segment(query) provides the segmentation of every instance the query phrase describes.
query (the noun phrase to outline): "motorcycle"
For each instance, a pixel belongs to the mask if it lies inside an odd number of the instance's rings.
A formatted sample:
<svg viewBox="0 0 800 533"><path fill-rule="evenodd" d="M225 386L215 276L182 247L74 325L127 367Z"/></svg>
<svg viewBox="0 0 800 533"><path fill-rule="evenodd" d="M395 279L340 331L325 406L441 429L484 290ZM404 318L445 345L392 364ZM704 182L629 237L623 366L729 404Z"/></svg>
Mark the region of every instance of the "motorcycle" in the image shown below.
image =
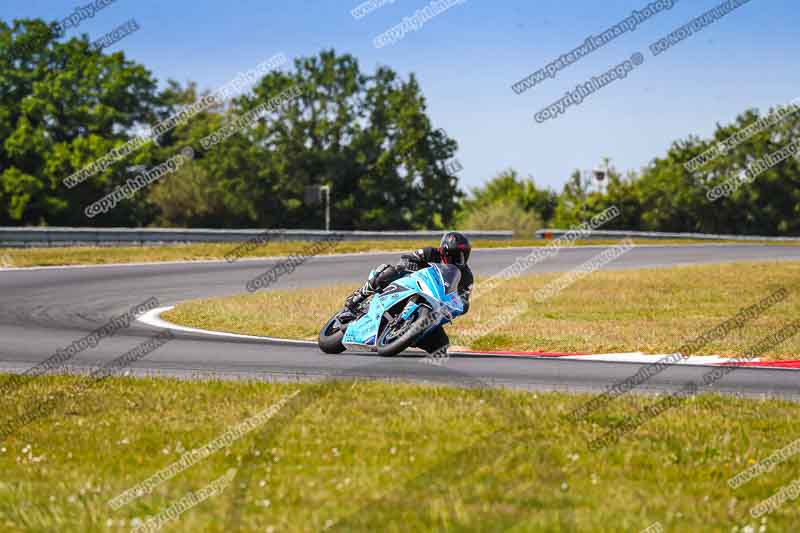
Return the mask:
<svg viewBox="0 0 800 533"><path fill-rule="evenodd" d="M332 317L321 330L319 337L319 347L324 353L337 354L349 350L365 349L376 352L381 356L393 356L415 345L436 328L450 322L464 312L464 303L457 291L462 273L456 266L437 263L399 279L361 303L356 314L344 309Z"/></svg>

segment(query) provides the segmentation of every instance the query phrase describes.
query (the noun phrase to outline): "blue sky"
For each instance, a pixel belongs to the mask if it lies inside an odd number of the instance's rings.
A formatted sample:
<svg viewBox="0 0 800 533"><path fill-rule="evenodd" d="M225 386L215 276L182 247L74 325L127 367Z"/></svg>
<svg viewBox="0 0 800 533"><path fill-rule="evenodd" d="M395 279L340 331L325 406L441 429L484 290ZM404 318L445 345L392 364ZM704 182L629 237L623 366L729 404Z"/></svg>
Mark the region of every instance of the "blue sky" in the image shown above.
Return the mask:
<svg viewBox="0 0 800 533"><path fill-rule="evenodd" d="M383 63L405 76L414 71L421 85L435 126L443 128L459 142L458 158L465 168L459 175L464 188L477 185L510 166L541 183L559 190L574 168L589 169L608 156L619 170L637 170L656 156L663 155L673 141L691 134L710 136L717 122L727 123L747 107L766 108L800 97L797 0L753 0L676 46L654 58L647 46L718 4L720 0L678 0L672 8L661 13L520 96L511 91L510 85L623 19L648 4L650 0L557 1L512 1L464 0L388 47L375 49L372 39L428 4L430 0L393 0L358 21L349 13L361 0L232 0L227 2L196 0L118 0L67 34L85 33L95 39L133 17L142 28L112 47L149 68L159 80L197 81L203 88L215 88L280 51L291 58L315 53L329 47L355 55L366 72ZM534 114L563 96L564 92L630 57L635 51L644 54L644 64L554 120L537 124ZM74 2L35 0L4 0L0 6L0 18L37 17L52 20L63 18L90 0Z"/></svg>

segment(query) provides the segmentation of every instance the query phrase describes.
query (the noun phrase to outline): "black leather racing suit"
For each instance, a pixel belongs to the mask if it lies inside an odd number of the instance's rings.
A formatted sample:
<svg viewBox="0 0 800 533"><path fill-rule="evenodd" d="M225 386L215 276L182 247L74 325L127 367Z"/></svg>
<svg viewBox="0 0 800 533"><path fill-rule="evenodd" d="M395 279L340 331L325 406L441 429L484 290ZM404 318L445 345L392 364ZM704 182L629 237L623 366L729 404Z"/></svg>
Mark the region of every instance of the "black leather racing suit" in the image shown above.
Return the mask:
<svg viewBox="0 0 800 533"><path fill-rule="evenodd" d="M428 266L432 263L442 263L442 258L438 249L433 247L420 248L413 253L402 256L403 262L396 265L383 264L377 267L371 274L364 287L358 290L364 295L373 292L379 292L393 282L412 272ZM434 352L449 345L449 338L440 325L423 338L416 346L430 353ZM461 298L464 303L464 315L469 311L469 299L474 281L474 276L468 265L454 265L459 268L461 275L458 291Z"/></svg>

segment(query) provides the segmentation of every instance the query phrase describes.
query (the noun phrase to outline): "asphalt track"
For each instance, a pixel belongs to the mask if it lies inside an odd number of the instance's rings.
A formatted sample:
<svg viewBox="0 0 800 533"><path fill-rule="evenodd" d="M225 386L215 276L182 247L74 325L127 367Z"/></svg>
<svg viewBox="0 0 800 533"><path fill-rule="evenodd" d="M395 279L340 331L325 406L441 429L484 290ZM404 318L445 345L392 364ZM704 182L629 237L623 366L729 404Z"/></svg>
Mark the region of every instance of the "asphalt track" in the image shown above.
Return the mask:
<svg viewBox="0 0 800 533"><path fill-rule="evenodd" d="M221 261L80 267L58 267L0 270L0 371L22 372L134 306L154 296L162 307L190 299L243 293L246 282L276 265L277 258L229 262ZM368 353L324 354L314 348L269 341L235 340L178 332L175 339L127 369L125 374L188 377L252 378L266 380L302 380L339 375L407 381L508 386L539 390L598 391L635 373L642 364L594 362L569 360L453 356L441 367L421 363L421 357L415 354L386 359ZM623 269L741 261L800 260L800 247L753 245L657 245L637 247L605 268ZM291 274L280 278L274 287L311 287L332 283L360 283L371 267L382 262L396 262L399 253L385 254L358 254L314 257ZM791 370L741 368L714 385L713 391L749 396L800 397L800 373ZM138 322L72 358L65 370L74 371L89 368L114 359L154 335L158 331ZM640 392L662 392L678 390L690 380L697 380L710 369L702 366L675 366L661 373L636 390ZM475 250L472 265L478 275L493 274L530 252L531 248ZM566 271L597 255L603 247L564 248L558 255L534 266L529 272ZM675 339L676 348L686 339ZM320 324L329 317L319 317Z"/></svg>

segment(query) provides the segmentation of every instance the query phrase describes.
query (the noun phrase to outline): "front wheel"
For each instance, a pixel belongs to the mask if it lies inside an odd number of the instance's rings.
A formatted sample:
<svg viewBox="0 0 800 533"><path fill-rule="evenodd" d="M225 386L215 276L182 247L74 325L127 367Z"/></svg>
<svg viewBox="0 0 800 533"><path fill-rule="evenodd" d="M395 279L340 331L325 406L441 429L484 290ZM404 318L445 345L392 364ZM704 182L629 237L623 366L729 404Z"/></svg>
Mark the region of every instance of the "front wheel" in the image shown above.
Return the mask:
<svg viewBox="0 0 800 533"><path fill-rule="evenodd" d="M387 357L396 355L403 351L412 345L417 338L425 331L429 325L429 318L431 311L428 307L419 307L411 318L407 320L389 323L381 334L377 342L378 354Z"/></svg>
<svg viewBox="0 0 800 533"><path fill-rule="evenodd" d="M344 352L346 348L342 343L346 328L339 320L339 315L337 314L327 322L320 332L318 344L320 348L324 353L331 354L338 354Z"/></svg>

